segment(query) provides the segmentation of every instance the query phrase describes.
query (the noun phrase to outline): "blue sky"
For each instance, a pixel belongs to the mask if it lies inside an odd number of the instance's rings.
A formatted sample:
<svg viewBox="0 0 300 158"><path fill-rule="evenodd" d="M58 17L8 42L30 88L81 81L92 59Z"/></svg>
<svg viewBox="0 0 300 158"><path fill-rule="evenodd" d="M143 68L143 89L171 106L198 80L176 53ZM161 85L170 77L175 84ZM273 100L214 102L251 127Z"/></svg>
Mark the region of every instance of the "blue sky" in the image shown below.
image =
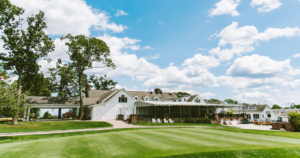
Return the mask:
<svg viewBox="0 0 300 158"><path fill-rule="evenodd" d="M73 35L84 34L90 36L94 36L103 40L108 44L111 50L111 57L116 65L116 69L93 69L85 73L100 75L106 74L119 83L118 88L125 88L129 90L139 90L144 91L148 89L161 88L165 91L184 91L200 95L205 98L216 98L221 100L232 98L240 102L278 104L282 106L288 106L292 103L300 104L299 95L300 80L299 59L300 27L299 15L300 1L296 0L193 0L186 1L180 0L154 0L148 1L132 0L128 1L118 0L103 1L93 0L66 0L62 1L56 0L12 0L13 4L23 7L26 11L25 16L40 10L45 11L48 22L47 34L55 41L56 50L48 56L54 59L62 58L64 62L71 62L61 48L65 46L58 38L69 33ZM54 62L50 63L40 60L41 71L46 72L48 68L55 66Z"/></svg>

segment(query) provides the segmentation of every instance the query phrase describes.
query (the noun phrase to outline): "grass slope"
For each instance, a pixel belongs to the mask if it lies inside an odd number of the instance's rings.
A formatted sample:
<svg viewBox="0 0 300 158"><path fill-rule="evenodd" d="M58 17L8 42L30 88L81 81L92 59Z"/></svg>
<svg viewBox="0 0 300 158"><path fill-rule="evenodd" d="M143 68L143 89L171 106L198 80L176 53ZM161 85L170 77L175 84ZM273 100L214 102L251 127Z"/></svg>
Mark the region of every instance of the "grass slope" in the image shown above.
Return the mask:
<svg viewBox="0 0 300 158"><path fill-rule="evenodd" d="M12 125L10 122L0 123L0 133L4 133L23 132L29 132L44 131L63 130L76 129L95 128L108 127L112 127L112 125L106 122L101 122L81 121L49 121L45 122L19 122L19 125Z"/></svg>
<svg viewBox="0 0 300 158"><path fill-rule="evenodd" d="M52 138L0 144L0 157L87 157L161 157L165 156L182 157L241 157L240 154L244 157L273 157L274 152L281 151L277 148L283 148L285 151L281 153L280 157L291 157L300 156L300 140L298 139L281 137L247 133L238 133L234 131L228 131L220 129L204 128L158 128L154 129L122 130L115 132L107 132L91 134Z"/></svg>

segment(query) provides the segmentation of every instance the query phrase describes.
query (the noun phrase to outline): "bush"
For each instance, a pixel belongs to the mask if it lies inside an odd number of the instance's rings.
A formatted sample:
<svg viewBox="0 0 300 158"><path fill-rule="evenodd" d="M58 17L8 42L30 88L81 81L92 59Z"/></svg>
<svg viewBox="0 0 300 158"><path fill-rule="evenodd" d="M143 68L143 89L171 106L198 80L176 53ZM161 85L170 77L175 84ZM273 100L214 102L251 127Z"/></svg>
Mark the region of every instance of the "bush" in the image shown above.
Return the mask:
<svg viewBox="0 0 300 158"><path fill-rule="evenodd" d="M190 118L186 118L186 123L194 123L194 121Z"/></svg>
<svg viewBox="0 0 300 158"><path fill-rule="evenodd" d="M69 118L73 117L73 114L74 112L69 111L67 112L62 115L64 119L65 118ZM77 117L77 114L75 114L75 117Z"/></svg>
<svg viewBox="0 0 300 158"><path fill-rule="evenodd" d="M292 125L295 131L300 131L300 114L296 112L291 112L287 115L289 116L289 121Z"/></svg>
<svg viewBox="0 0 300 158"><path fill-rule="evenodd" d="M46 111L43 116L44 119L53 119L53 116L47 111Z"/></svg>

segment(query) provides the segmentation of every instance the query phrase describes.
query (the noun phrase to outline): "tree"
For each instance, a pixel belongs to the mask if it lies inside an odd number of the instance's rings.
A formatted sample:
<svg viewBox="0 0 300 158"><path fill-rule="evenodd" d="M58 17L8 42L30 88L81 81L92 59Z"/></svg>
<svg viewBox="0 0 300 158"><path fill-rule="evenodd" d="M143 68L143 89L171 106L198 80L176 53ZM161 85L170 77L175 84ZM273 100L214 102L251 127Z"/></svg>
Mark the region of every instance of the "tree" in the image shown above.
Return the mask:
<svg viewBox="0 0 300 158"><path fill-rule="evenodd" d="M31 96L51 96L50 85L48 78L45 78L43 72L40 73L30 74L23 75L25 76L22 78L22 82L23 84L22 89L23 93L26 93L26 95Z"/></svg>
<svg viewBox="0 0 300 158"><path fill-rule="evenodd" d="M278 106L280 105L274 104L272 108L273 109L282 109L282 107Z"/></svg>
<svg viewBox="0 0 300 158"><path fill-rule="evenodd" d="M289 121L292 125L295 131L300 131L300 114L297 112L290 112L289 114L288 112L289 120Z"/></svg>
<svg viewBox="0 0 300 158"><path fill-rule="evenodd" d="M184 92L179 92L175 93L176 96L180 98L185 97L191 96L191 94Z"/></svg>
<svg viewBox="0 0 300 158"><path fill-rule="evenodd" d="M8 85L7 81L8 82L10 78L7 74L6 70L4 69L2 69L2 63L0 63L0 77L1 75L0 85L4 86Z"/></svg>
<svg viewBox="0 0 300 158"><path fill-rule="evenodd" d="M47 28L46 21L44 16L44 12L40 11L39 14L33 15L26 19L28 26L25 31L22 28L22 19L15 20L15 22L7 23L4 26L4 35L1 36L4 42L4 47L8 52L8 54L4 53L0 53L0 60L2 60L4 69L9 70L14 70L15 74L19 75L18 80L18 92L19 92L17 100L20 100L21 95L22 83L22 76L25 74L33 74L38 72L40 66L37 64L37 60L41 58L46 57L48 53L54 51L54 45L52 40L44 33L43 29ZM17 114L14 119L18 120Z"/></svg>
<svg viewBox="0 0 300 158"><path fill-rule="evenodd" d="M300 104L298 105L297 105L293 103L291 105L291 109L298 108L300 108Z"/></svg>
<svg viewBox="0 0 300 158"><path fill-rule="evenodd" d="M228 104L238 104L238 101L236 101L232 99L227 99L223 101L226 102Z"/></svg>
<svg viewBox="0 0 300 158"><path fill-rule="evenodd" d="M204 101L208 103L213 102L220 102L220 100L216 99L208 99L210 100L205 99Z"/></svg>
<svg viewBox="0 0 300 158"><path fill-rule="evenodd" d="M46 111L43 116L44 119L53 119L53 116L48 112L50 111Z"/></svg>
<svg viewBox="0 0 300 158"><path fill-rule="evenodd" d="M115 89L115 87L117 84L117 82L115 82L111 79L107 78L107 76L106 75L98 77L94 75L91 75L90 77L90 81L93 83L96 90L111 90Z"/></svg>
<svg viewBox="0 0 300 158"><path fill-rule="evenodd" d="M0 85L0 115L4 114L2 113L6 113L6 115L8 115L13 118L12 123L12 124L17 125L18 123L18 119L14 119L18 117L24 115L24 113L28 112L29 108L33 106L32 105L27 103L26 99L26 95L24 94L21 96L19 96L19 94L16 83L8 86L4 86Z"/></svg>
<svg viewBox="0 0 300 158"><path fill-rule="evenodd" d="M31 108L30 111L31 116L32 114L31 118L36 118L40 117L40 109L38 108Z"/></svg>
<svg viewBox="0 0 300 158"><path fill-rule="evenodd" d="M50 88L49 88L52 93L58 93L58 96L61 97L70 97L76 93L77 93L76 84L75 79L76 81L76 78L74 70L70 63L66 64L62 64L62 62L59 58L56 63L56 68L49 68L49 70L50 71L46 72L50 74L50 77L48 77L49 85Z"/></svg>
<svg viewBox="0 0 300 158"><path fill-rule="evenodd" d="M24 10L23 9L11 4L9 0L0 0L0 30L4 27L3 26L12 22L15 22L15 18L22 14L23 14Z"/></svg>
<svg viewBox="0 0 300 158"><path fill-rule="evenodd" d="M76 74L78 77L80 101L80 119L82 119L84 114L83 108L82 91L82 86L81 81L85 70L93 68L93 62L99 62L103 64L103 67L110 67L115 68L115 66L112 61L109 57L110 56L110 52L109 48L104 41L101 40L94 37L87 37L83 35L71 36L73 35L69 34L64 37L61 37L61 40L65 40L66 41L65 45L69 48L65 51L69 56L70 60L74 62L70 64L74 67Z"/></svg>

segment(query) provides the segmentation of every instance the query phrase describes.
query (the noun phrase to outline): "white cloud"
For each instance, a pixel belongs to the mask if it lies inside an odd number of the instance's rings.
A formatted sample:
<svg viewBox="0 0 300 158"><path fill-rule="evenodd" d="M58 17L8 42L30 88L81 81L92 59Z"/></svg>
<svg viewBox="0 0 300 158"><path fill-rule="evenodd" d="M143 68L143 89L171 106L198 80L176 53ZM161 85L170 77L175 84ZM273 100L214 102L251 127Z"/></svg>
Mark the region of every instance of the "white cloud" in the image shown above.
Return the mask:
<svg viewBox="0 0 300 158"><path fill-rule="evenodd" d="M271 100L272 102L271 95L269 94L256 91L254 92L246 92L236 95L238 96L231 97L235 100L238 100L239 102L250 103L269 103Z"/></svg>
<svg viewBox="0 0 300 158"><path fill-rule="evenodd" d="M182 66L195 65L200 65L207 68L218 67L220 65L219 61L212 56L204 56L200 54L194 54L196 55L192 58L190 58L186 59L182 65Z"/></svg>
<svg viewBox="0 0 300 158"><path fill-rule="evenodd" d="M216 96L215 95L214 93L207 92L205 93L201 93L200 96L204 99L210 99Z"/></svg>
<svg viewBox="0 0 300 158"><path fill-rule="evenodd" d="M272 10L277 9L282 5L279 0L252 0L250 4L253 7L251 8L258 6L262 6L258 8L257 11L260 13L272 11Z"/></svg>
<svg viewBox="0 0 300 158"><path fill-rule="evenodd" d="M199 48L196 50L201 51L205 51L207 49L205 48Z"/></svg>
<svg viewBox="0 0 300 158"><path fill-rule="evenodd" d="M156 53L155 55L151 55L147 57L144 58L146 59L153 59L154 60L160 58L161 53Z"/></svg>
<svg viewBox="0 0 300 158"><path fill-rule="evenodd" d="M219 42L218 47L210 50L209 53L214 54L212 55L217 55L221 61L228 60L232 59L234 55L241 55L241 53L245 53L254 51L255 49L252 44L256 44L260 41L269 41L270 39L274 39L280 37L288 37L299 36L300 34L300 29L297 27L293 28L287 27L282 29L278 28L270 28L266 29L263 33L259 33L256 27L254 26L249 26L239 27L238 29L238 22L233 22L233 23L222 30L219 34L217 33L213 36L219 37L221 38ZM231 45L231 49L225 48L224 49L221 47L226 47L227 45Z"/></svg>
<svg viewBox="0 0 300 158"><path fill-rule="evenodd" d="M165 23L160 20L158 22L158 24L164 25L163 24Z"/></svg>
<svg viewBox="0 0 300 158"><path fill-rule="evenodd" d="M292 81L287 81L282 83L283 86L288 87L294 89L298 89L298 88L300 85L300 80L296 80Z"/></svg>
<svg viewBox="0 0 300 158"><path fill-rule="evenodd" d="M282 91L278 89L275 89L271 91L276 93L278 92L280 92Z"/></svg>
<svg viewBox="0 0 300 158"><path fill-rule="evenodd" d="M241 15L237 12L236 8L239 4L240 0L223 0L219 1L219 2L215 4L216 8L212 8L207 12L209 12L209 16L212 17L219 15L227 14L231 14L231 16L236 16Z"/></svg>
<svg viewBox="0 0 300 158"><path fill-rule="evenodd" d="M298 54L294 54L292 57L296 58L300 57L300 53L296 53ZM299 0L299 1L300 1L300 0Z"/></svg>
<svg viewBox="0 0 300 158"><path fill-rule="evenodd" d="M142 49L154 49L150 46L146 46Z"/></svg>
<svg viewBox="0 0 300 158"><path fill-rule="evenodd" d="M276 77L272 78L260 79L254 79L243 77L235 77L235 78L228 76L221 76L216 78L218 79L218 80L221 85L229 88L233 88L233 92L254 91L267 89L271 89L273 85L279 83L283 83L285 79Z"/></svg>
<svg viewBox="0 0 300 158"><path fill-rule="evenodd" d="M122 10L118 10L115 16L118 17L119 16L128 15L128 13L127 13Z"/></svg>
<svg viewBox="0 0 300 158"><path fill-rule="evenodd" d="M289 62L292 60L288 59L283 61L276 61L271 59L267 56L262 56L255 54L256 55L248 56L244 56L240 58L235 59L235 60L232 66L227 70L226 74L232 76L246 77L255 78L267 78L271 77L280 76L286 77L292 75L298 75L300 74L300 70L298 69L293 69Z"/></svg>
<svg viewBox="0 0 300 158"><path fill-rule="evenodd" d="M36 14L40 10L44 11L47 19L47 23L48 27L45 32L52 35L65 35L69 33L73 35L83 34L86 35L90 35L90 29L95 28L93 29L104 31L121 32L128 27L120 24L118 25L113 22L109 22L109 17L107 13L94 9L90 6L83 0L21 0L23 1L17 0L11 0L12 3L25 9L24 18L32 14L32 13Z"/></svg>

